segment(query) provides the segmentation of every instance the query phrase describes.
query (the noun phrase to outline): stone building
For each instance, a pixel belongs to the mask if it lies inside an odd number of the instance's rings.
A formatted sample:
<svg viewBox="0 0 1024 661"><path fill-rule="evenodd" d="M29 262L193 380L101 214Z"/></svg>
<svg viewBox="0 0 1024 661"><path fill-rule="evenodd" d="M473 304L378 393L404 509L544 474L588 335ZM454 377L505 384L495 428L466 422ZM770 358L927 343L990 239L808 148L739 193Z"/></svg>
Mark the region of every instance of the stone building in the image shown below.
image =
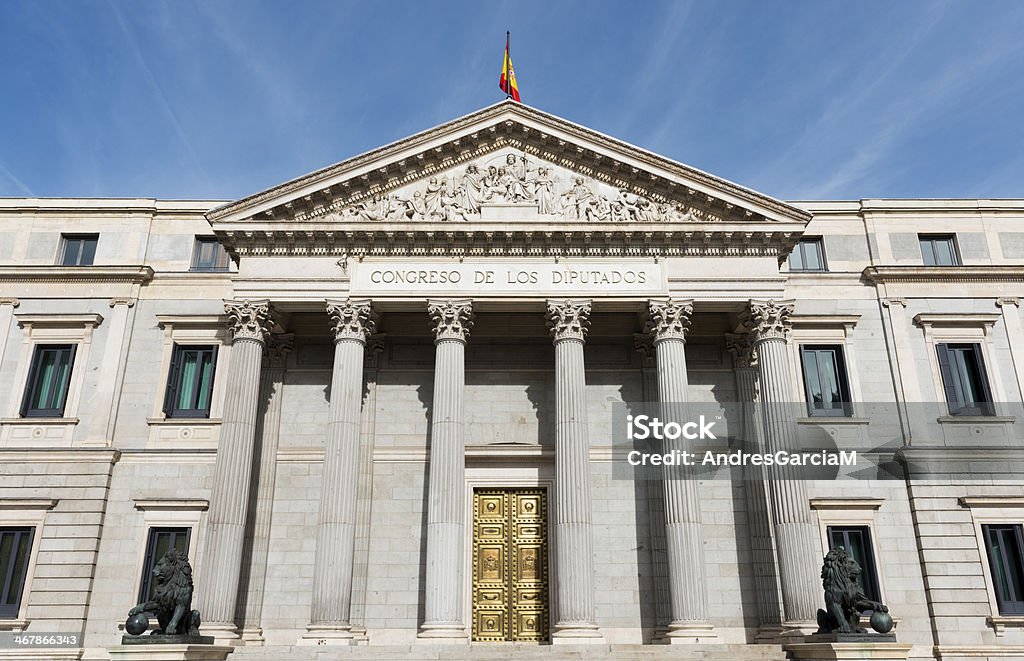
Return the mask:
<svg viewBox="0 0 1024 661"><path fill-rule="evenodd" d="M1024 200L886 200L783 202L508 100L236 202L141 199L0 199L0 420L0 631L84 633L84 646L52 650L52 658L106 659L129 608L147 595L152 564L171 545L186 551L193 564L204 632L237 646L230 659L305 659L325 645L344 655L447 658L553 653L554 645L596 643L610 656L659 650L678 658L786 658L781 643L816 627L822 555L843 544L861 561L863 591L888 605L913 659L1024 659L1024 484L1019 469L1024 368ZM800 449L823 438L867 454L889 448L902 477L836 480L624 480L614 448L617 406L657 402L706 404L758 402L764 414L747 418L749 431L771 448ZM496 647L483 641L537 641L535 646Z"/></svg>

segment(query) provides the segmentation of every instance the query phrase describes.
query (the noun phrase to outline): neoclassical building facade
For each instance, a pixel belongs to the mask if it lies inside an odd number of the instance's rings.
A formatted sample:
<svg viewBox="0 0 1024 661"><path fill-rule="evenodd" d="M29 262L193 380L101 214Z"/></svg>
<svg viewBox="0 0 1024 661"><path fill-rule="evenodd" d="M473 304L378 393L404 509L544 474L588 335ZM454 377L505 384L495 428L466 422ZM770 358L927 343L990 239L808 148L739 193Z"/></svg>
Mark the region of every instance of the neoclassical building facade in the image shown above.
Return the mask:
<svg viewBox="0 0 1024 661"><path fill-rule="evenodd" d="M560 644L583 645L610 658L786 658L785 645L816 629L822 555L841 544L859 561L864 594L888 605L911 659L1024 659L1024 474L1021 469L1024 368L1024 200L886 200L783 202L517 103L507 101L238 201L0 199L0 418L0 632L83 633L82 644L27 658L108 659L130 607L147 598L153 564L172 546L191 558L204 633L235 647L234 659L358 658L469 658L554 653ZM632 479L621 461L616 413L647 401L684 417L688 406L757 405L728 436L787 451L833 445L888 459L900 469L833 481L735 471L732 479Z"/></svg>

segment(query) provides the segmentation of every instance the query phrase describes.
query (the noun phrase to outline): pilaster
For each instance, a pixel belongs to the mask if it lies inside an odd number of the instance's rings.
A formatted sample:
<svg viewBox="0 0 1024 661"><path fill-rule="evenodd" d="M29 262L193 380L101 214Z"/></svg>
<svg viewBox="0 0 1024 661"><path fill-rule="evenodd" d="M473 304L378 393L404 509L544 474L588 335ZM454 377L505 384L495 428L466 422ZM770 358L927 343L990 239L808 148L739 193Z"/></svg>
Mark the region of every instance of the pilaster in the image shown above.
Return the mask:
<svg viewBox="0 0 1024 661"><path fill-rule="evenodd" d="M996 304L1000 309L1003 317L1004 327L1007 338L1018 389L1017 397L1012 399L1021 400L1024 396L1024 348L1024 326L1022 322L1019 309L1020 305L1020 298L1014 297L1004 297L996 299Z"/></svg>
<svg viewBox="0 0 1024 661"><path fill-rule="evenodd" d="M132 311L136 302L134 298L111 298L109 304L112 310L108 324L107 336L104 347L103 360L90 408L92 415L87 436L82 445L91 446L107 446L111 445L117 406L119 401L127 348L126 336L130 337L129 328Z"/></svg>

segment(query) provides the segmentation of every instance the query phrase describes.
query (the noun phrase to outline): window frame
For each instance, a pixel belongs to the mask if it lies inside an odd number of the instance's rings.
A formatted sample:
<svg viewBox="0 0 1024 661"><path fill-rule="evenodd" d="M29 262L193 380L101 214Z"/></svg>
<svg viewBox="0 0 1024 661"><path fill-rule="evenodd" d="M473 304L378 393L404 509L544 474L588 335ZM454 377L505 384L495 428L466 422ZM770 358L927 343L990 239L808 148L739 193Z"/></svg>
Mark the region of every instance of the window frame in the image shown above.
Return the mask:
<svg viewBox="0 0 1024 661"><path fill-rule="evenodd" d="M99 233L81 233L79 234L71 233L69 234L61 234L60 251L58 257L58 265L63 266L93 266L95 263L95 257L98 246ZM92 254L89 259L88 263L83 263L82 258L84 254L84 249L86 241L93 241ZM82 242L78 247L75 261L68 263L68 249L75 242Z"/></svg>
<svg viewBox="0 0 1024 661"><path fill-rule="evenodd" d="M0 546L6 533L15 536L12 545L12 561L5 574L0 573L0 620L16 620L20 614L22 604L25 600L25 593L29 577L29 568L32 561L32 553L35 542L36 527L31 525L11 526L0 526ZM27 544L28 544L20 571L20 585L15 603L11 604L6 603L10 596L17 563L13 561L17 556L17 550L14 544L20 544L22 536L27 534ZM4 568L0 567L0 572Z"/></svg>
<svg viewBox="0 0 1024 661"><path fill-rule="evenodd" d="M871 526L866 524L855 524L843 523L826 525L826 535L830 550L835 547L833 540L833 533L841 531L848 536L850 532L856 532L865 536L861 540L864 556L858 563L861 567L861 586L866 597L871 600L882 602L879 577L874 550L874 541Z"/></svg>
<svg viewBox="0 0 1024 661"><path fill-rule="evenodd" d="M998 614L1002 616L1024 616L1024 593L1016 595L1017 599L1013 600L1006 599L1009 595L1001 595L1001 587L997 584L994 564L992 541L990 534L994 528L1008 528L1012 529L1017 548L1018 558L1024 558L1024 524L1018 523L1001 523L991 522L981 524L981 528L987 561L988 562L994 596L997 604ZM1018 569L1020 574L1022 590L1024 588L1024 562ZM1007 559L1003 558L1005 565Z"/></svg>
<svg viewBox="0 0 1024 661"><path fill-rule="evenodd" d="M823 236L813 236L811 237L802 237L794 247L787 259L787 264L790 272L797 273L821 273L828 272L828 266ZM813 243L816 247L816 252L821 264L821 268L806 268L804 265L799 268L794 268L792 260L794 254L799 253L800 257L802 263L806 263L805 256L805 252L802 247Z"/></svg>
<svg viewBox="0 0 1024 661"><path fill-rule="evenodd" d="M919 246L922 257L923 266L934 267L962 266L962 259L959 251L957 237L956 233L918 233ZM943 264L938 261L938 254L935 248L935 243L941 241L949 241L950 253L952 261L950 264ZM932 263L928 263L928 259L925 255L925 245L927 242Z"/></svg>
<svg viewBox="0 0 1024 661"><path fill-rule="evenodd" d="M170 365L168 366L163 408L164 415L168 418L209 418L213 402L213 394L216 383L218 348L218 344L190 344L174 342L171 352ZM188 352L196 352L209 358L203 364L208 364L212 372L210 376L209 391L207 397L207 404L205 408L179 408L174 405L182 386L185 367L183 354ZM198 388L195 397L199 396Z"/></svg>
<svg viewBox="0 0 1024 661"><path fill-rule="evenodd" d="M851 417L853 413L852 399L848 372L846 366L846 355L843 344L808 344L799 344L799 350L801 374L804 384L804 395L807 405L808 417ZM807 365L806 358L808 353L816 353L820 352L832 352L833 360L836 370L833 376L839 388L841 408L815 408L807 376ZM816 356L816 361L819 383L821 383L823 366Z"/></svg>
<svg viewBox="0 0 1024 661"><path fill-rule="evenodd" d="M16 498L12 499L0 499L0 528L33 528L32 542L29 551L29 558L20 598L19 610L14 617L0 617L0 631L24 631L28 626L27 614L39 552L44 533L47 513L55 508L60 500L51 498Z"/></svg>
<svg viewBox="0 0 1024 661"><path fill-rule="evenodd" d="M160 558L155 555L159 534L171 534L173 540L179 535L184 535L184 553L185 557L190 557L193 527L189 525L179 525L173 526L161 525L147 526L145 553L142 563L136 603L142 603L149 600L149 594L152 589L152 572Z"/></svg>
<svg viewBox="0 0 1024 661"><path fill-rule="evenodd" d="M995 416L995 411L993 399L981 343L977 342L936 342L935 350L946 403L950 416ZM961 400L960 393L968 390L968 384L972 392L980 395L984 399L968 401ZM973 368L959 357L970 354L974 362ZM972 371L978 377L976 382L972 377Z"/></svg>
<svg viewBox="0 0 1024 661"><path fill-rule="evenodd" d="M231 260L225 248L220 243L215 236L210 236L196 235L194 238L194 246L189 270L193 272L208 273L218 273L229 272ZM214 264L207 266L200 265L200 257L203 247L211 244L216 246L220 249L218 254L223 256L223 259L218 258Z"/></svg>
<svg viewBox="0 0 1024 661"><path fill-rule="evenodd" d="M78 345L74 343L59 343L41 342L33 345L32 356L29 366L28 378L25 383L19 414L23 418L63 418L66 409L73 376ZM59 396L59 405L51 408L34 408L29 403L38 397L34 397L44 365L44 358L45 352L56 351L64 358L60 361L67 370L62 387L55 383L51 384L50 390L47 394L46 400L52 400L56 387L61 387L62 392Z"/></svg>

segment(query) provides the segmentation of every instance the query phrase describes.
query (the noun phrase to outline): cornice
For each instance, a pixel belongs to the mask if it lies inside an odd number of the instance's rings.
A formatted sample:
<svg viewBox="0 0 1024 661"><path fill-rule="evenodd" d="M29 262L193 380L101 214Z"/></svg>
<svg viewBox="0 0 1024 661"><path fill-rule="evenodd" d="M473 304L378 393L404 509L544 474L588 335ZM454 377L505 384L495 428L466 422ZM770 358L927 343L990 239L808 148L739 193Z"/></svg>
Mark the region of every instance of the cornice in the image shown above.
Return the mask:
<svg viewBox="0 0 1024 661"><path fill-rule="evenodd" d="M44 265L27 265L11 266L0 266L0 283L27 283L78 284L110 283L117 284L146 284L153 278L154 272L151 267L143 265L115 266L66 266Z"/></svg>
<svg viewBox="0 0 1024 661"><path fill-rule="evenodd" d="M762 226L756 231L740 226L689 225L684 228L643 223L598 225L594 223L525 224L521 226L505 223L490 225L483 223L453 225L448 223L420 223L413 227L383 226L379 223L363 223L277 230L266 226L217 232L217 236L239 256L333 256L361 258L368 256L521 256L525 257L594 256L768 256L785 257L802 235L802 228L776 224Z"/></svg>
<svg viewBox="0 0 1024 661"><path fill-rule="evenodd" d="M276 216L294 217L297 210L330 207L353 203L506 146L517 147L552 163L574 167L585 174L602 174L617 186L632 188L639 193L653 193L669 198L692 195L729 198L718 202L729 211L736 203L753 206L747 212L768 213L773 221L789 221L803 224L810 220L812 214L802 209L530 107L504 101L460 118L212 210L206 214L211 223L242 220L278 207L284 207ZM432 144L447 135L452 139L440 145ZM687 190L689 185L704 190Z"/></svg>
<svg viewBox="0 0 1024 661"><path fill-rule="evenodd" d="M978 265L956 266L927 266L912 265L908 266L872 266L865 268L862 274L865 279L874 284L887 283L913 283L1024 282L1024 266L1016 265Z"/></svg>

